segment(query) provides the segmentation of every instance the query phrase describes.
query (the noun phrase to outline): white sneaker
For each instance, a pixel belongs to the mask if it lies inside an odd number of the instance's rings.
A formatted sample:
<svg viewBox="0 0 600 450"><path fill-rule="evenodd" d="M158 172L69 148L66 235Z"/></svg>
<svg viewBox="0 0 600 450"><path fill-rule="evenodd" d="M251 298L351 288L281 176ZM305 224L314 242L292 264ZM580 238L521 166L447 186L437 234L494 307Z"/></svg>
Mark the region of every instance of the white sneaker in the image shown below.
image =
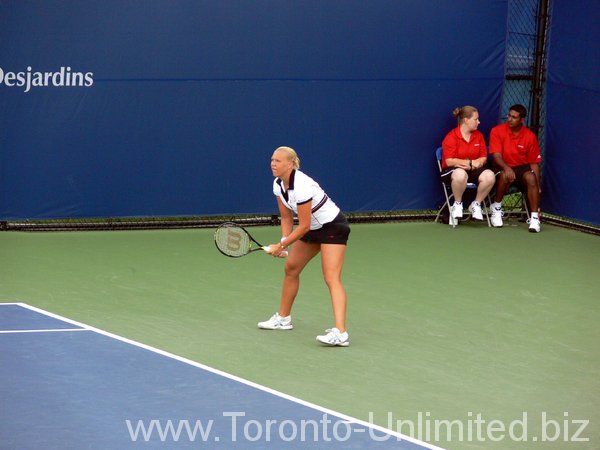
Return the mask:
<svg viewBox="0 0 600 450"><path fill-rule="evenodd" d="M483 221L483 218L482 211L480 203L478 203L474 201L470 204L469 208L468 208L472 216L472 218L478 220Z"/></svg>
<svg viewBox="0 0 600 450"><path fill-rule="evenodd" d="M329 346L348 346L350 342L349 341L349 336L347 332L341 333L336 327L331 329L327 329L325 335L320 335L316 337L317 341Z"/></svg>
<svg viewBox="0 0 600 450"><path fill-rule="evenodd" d="M540 232L541 228L539 217L532 217L527 221L529 224L529 232Z"/></svg>
<svg viewBox="0 0 600 450"><path fill-rule="evenodd" d="M275 313L269 320L262 322L257 323L259 329L276 330L289 330L293 329L292 321L290 316L283 317L278 314L280 313Z"/></svg>
<svg viewBox="0 0 600 450"><path fill-rule="evenodd" d="M503 225L503 214L504 216L503 210L492 205L491 209L491 213L490 220L493 227L502 227Z"/></svg>
<svg viewBox="0 0 600 450"><path fill-rule="evenodd" d="M456 202L452 205L451 210L451 216L456 219L457 218L462 218L463 216L463 206L462 202Z"/></svg>

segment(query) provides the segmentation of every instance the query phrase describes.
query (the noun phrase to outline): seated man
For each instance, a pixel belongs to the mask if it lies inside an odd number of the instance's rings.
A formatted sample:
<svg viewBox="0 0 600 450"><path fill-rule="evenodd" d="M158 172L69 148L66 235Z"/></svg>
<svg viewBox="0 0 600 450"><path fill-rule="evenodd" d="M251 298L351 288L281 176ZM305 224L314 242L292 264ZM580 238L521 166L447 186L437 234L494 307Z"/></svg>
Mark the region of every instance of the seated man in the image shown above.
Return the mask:
<svg viewBox="0 0 600 450"><path fill-rule="evenodd" d="M457 126L447 134L442 144L442 172L441 176L444 183L451 186L454 202L450 209L449 224L454 225L458 224L458 219L463 217L463 209L462 198L468 182L478 184L475 199L469 206L472 217L477 220L483 220L481 205L493 186L495 181L493 172L486 168L487 158L486 144L482 133L477 130L479 123L479 114L477 108L470 106L464 106L456 109L451 113L457 118Z"/></svg>
<svg viewBox="0 0 600 450"><path fill-rule="evenodd" d="M525 126L524 122L527 112L525 106L516 104L510 107L506 122L493 128L490 135L490 152L493 156L494 163L502 172L498 175L495 198L492 207L491 223L495 227L503 226L502 199L513 182L522 192L527 191L527 198L531 213L531 217L529 221L529 232L540 232L539 204L540 194L540 173L539 164L542 160L537 139L534 133Z"/></svg>

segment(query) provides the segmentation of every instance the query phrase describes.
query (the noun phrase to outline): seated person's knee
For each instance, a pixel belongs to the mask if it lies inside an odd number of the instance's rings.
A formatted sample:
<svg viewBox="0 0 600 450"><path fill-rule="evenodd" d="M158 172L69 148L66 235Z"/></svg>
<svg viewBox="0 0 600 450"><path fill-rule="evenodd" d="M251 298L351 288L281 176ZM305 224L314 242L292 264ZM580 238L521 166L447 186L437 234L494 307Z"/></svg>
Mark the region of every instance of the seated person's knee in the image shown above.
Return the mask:
<svg viewBox="0 0 600 450"><path fill-rule="evenodd" d="M461 169L456 169L452 174L452 180L455 181L462 182L466 182L468 178L468 176L467 172Z"/></svg>
<svg viewBox="0 0 600 450"><path fill-rule="evenodd" d="M523 176L523 180L528 186L532 186L532 187L537 185L537 178L534 172L532 171L527 171Z"/></svg>

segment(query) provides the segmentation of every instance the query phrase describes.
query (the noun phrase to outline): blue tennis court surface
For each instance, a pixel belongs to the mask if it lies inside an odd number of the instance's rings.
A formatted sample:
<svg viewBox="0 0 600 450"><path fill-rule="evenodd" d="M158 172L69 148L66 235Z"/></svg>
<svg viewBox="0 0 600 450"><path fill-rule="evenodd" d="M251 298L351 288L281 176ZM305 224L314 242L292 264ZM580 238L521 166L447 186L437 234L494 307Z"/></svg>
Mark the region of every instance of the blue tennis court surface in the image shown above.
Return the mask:
<svg viewBox="0 0 600 450"><path fill-rule="evenodd" d="M280 449L284 448L381 449L435 449L440 448L303 401L197 363L20 303L0 304L0 449L118 449L141 448Z"/></svg>

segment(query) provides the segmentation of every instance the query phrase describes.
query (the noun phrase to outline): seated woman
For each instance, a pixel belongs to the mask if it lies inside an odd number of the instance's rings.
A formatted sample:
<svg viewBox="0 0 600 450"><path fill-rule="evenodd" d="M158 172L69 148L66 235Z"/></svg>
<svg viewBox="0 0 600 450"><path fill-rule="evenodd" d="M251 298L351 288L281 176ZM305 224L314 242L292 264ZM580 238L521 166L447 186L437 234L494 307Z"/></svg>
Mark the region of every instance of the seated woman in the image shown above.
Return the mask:
<svg viewBox="0 0 600 450"><path fill-rule="evenodd" d="M488 195L495 182L494 172L486 168L487 158L487 151L484 136L477 128L480 123L478 110L472 106L464 106L460 108L455 108L452 114L457 118L458 126L447 134L442 144L442 180L451 187L455 203L451 206L449 224L454 225L458 224L458 219L463 217L463 209L462 198L468 182L478 184L475 200L470 204L469 209L474 219L483 220L481 204Z"/></svg>

